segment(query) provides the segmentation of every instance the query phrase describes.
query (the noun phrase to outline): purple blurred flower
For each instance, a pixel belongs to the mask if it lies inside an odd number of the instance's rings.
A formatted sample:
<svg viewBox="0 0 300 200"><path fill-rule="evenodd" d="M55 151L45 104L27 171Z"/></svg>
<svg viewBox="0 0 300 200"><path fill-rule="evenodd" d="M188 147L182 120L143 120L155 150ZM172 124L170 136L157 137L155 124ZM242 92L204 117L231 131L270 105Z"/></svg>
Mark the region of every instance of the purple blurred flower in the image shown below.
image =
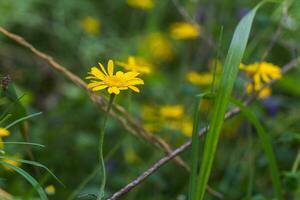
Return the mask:
<svg viewBox="0 0 300 200"><path fill-rule="evenodd" d="M251 10L248 8L247 8L243 7L245 8L240 8L238 11L238 15L240 19L242 18L247 14L249 14L247 13Z"/></svg>
<svg viewBox="0 0 300 200"><path fill-rule="evenodd" d="M199 7L196 13L196 17L195 17L197 22L201 23L200 24L204 22L206 18L206 16L205 9L203 7Z"/></svg>
<svg viewBox="0 0 300 200"><path fill-rule="evenodd" d="M269 116L275 116L277 113L279 109L279 105L278 101L277 101L273 98L270 97L262 100L261 101L262 103L265 108L266 111Z"/></svg>

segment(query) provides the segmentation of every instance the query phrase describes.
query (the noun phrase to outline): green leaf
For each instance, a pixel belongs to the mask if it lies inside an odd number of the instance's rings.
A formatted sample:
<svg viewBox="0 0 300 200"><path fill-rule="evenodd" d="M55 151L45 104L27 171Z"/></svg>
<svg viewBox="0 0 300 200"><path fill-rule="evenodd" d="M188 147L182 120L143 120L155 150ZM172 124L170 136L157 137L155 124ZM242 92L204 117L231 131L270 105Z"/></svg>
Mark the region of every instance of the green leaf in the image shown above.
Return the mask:
<svg viewBox="0 0 300 200"><path fill-rule="evenodd" d="M231 97L231 102L233 103L240 108L241 111L247 118L255 127L257 131L258 135L264 151L268 161L269 169L272 181L273 186L276 194L277 199L281 200L283 199L281 187L280 178L279 172L275 156L271 143L271 141L268 135L263 127L259 121L250 109L243 105L243 103L236 99L232 98Z"/></svg>
<svg viewBox="0 0 300 200"><path fill-rule="evenodd" d="M253 20L258 9L265 1L264 1L259 4L253 9L245 16L241 20L235 30L225 61L223 72L221 78L216 96L215 104L210 123L210 128L206 136L205 141L204 147L203 158L201 162L201 166L199 174L199 186L198 186L195 199L199 200L203 200L205 193L205 189L207 185L211 171L219 139L220 134L224 121L224 116L227 109L231 92L238 73L240 64L249 38L250 32L252 26Z"/></svg>
<svg viewBox="0 0 300 200"><path fill-rule="evenodd" d="M0 156L0 159L3 159L10 160L22 163L31 165L45 169L48 173L62 185L64 185L49 169L45 166L37 162L33 161L26 160L13 158L10 157Z"/></svg>
<svg viewBox="0 0 300 200"><path fill-rule="evenodd" d="M27 172L20 168L10 164L3 161L0 161L0 165L1 164L7 167L12 169L17 172L24 177L27 181L31 183L31 185L35 188L39 195L41 199L42 200L46 200L48 199L47 196L44 191L40 184L29 174Z"/></svg>

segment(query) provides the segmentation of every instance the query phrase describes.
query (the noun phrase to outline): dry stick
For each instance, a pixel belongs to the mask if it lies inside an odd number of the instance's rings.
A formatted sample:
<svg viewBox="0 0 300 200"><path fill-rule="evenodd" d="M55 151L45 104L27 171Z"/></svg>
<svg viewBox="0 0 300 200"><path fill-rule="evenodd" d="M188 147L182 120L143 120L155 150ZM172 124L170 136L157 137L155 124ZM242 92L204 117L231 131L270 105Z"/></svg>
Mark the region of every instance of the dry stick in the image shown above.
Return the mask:
<svg viewBox="0 0 300 200"><path fill-rule="evenodd" d="M95 103L99 105L102 110L105 111L107 100L103 97L94 93L88 89L86 83L80 78L67 69L63 66L58 63L50 56L42 52L37 49L23 38L20 36L12 33L0 26L0 32L6 36L20 45L30 50L34 54L41 59L48 63L51 67L65 75L69 79L78 86L85 90L89 96ZM128 114L124 108L116 104L114 107L115 113L114 111L110 112L111 116L115 118L122 124L124 128L132 134L136 136L140 136L145 140L164 150L168 154L172 152L170 145L161 138L148 132L141 126L139 124L135 119ZM184 168L188 171L190 170L189 166L179 157L176 157L175 161ZM123 115L124 117L120 116L116 111ZM133 127L128 126L129 123Z"/></svg>
<svg viewBox="0 0 300 200"><path fill-rule="evenodd" d="M192 142L191 140L190 140L185 143L176 149L170 154L162 158L153 165L141 175L117 192L107 199L108 200L114 200L122 196L138 185L148 177L169 161L173 159L173 158L186 150L191 146ZM267 87L275 82L275 80L272 80L264 85L260 90L254 93L245 101L244 100L244 104L248 106L249 105L255 100L258 94L263 88ZM287 64L282 68L282 75L286 73L294 67L299 64L300 60L300 58L296 58ZM240 109L236 107L229 111L225 114L225 120L231 118L240 112ZM204 127L206 128L202 128L199 132L199 137L201 137L208 131L208 127Z"/></svg>

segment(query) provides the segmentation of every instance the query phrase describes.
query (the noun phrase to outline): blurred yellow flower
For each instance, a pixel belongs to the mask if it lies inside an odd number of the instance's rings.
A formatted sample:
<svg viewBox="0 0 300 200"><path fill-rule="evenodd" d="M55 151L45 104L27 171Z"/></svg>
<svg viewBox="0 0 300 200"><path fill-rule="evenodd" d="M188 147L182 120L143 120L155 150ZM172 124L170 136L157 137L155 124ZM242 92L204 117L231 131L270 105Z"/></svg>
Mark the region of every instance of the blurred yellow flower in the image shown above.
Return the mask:
<svg viewBox="0 0 300 200"><path fill-rule="evenodd" d="M136 92L137 92L141 91L134 85L143 85L144 83L145 82L141 79L136 77L140 74L136 72L127 72L125 73L121 71L117 71L115 75L114 72L114 64L112 60L109 60L108 63L107 72L104 67L100 62L99 65L101 69L100 71L100 69L96 67L92 67L90 72L87 74L91 75L85 78L87 79L91 79L91 83L88 84L88 88L94 90L92 91L97 91L102 90L107 88L108 93L111 94L119 94L121 90L126 90L130 89Z"/></svg>
<svg viewBox="0 0 300 200"><path fill-rule="evenodd" d="M281 76L282 76L280 67L268 62L259 62L255 63L247 65L241 64L240 67L241 70L245 71L245 72L249 78L253 81L254 87L254 91L256 91L260 89L262 87L263 83L267 83L272 80L277 80L281 78Z"/></svg>
<svg viewBox="0 0 300 200"><path fill-rule="evenodd" d="M139 160L139 158L137 154L135 153L134 149L130 148L126 149L124 154L125 160L129 163L133 163Z"/></svg>
<svg viewBox="0 0 300 200"><path fill-rule="evenodd" d="M264 99L269 97L271 95L272 91L273 90L269 87L266 87L262 89L259 93L257 97L260 99ZM253 84L249 83L246 86L246 90L248 94L250 94L258 90L253 90Z"/></svg>
<svg viewBox="0 0 300 200"><path fill-rule="evenodd" d="M181 122L181 128L180 128L182 132L185 136L190 137L192 136L193 126L193 121L189 118L185 119Z"/></svg>
<svg viewBox="0 0 300 200"><path fill-rule="evenodd" d="M123 67L125 70L129 71L138 72L142 74L149 74L153 65L152 64L147 62L144 58L135 56L129 56L127 60L127 63L121 62L116 61L116 65Z"/></svg>
<svg viewBox="0 0 300 200"><path fill-rule="evenodd" d="M86 16L83 20L82 18L81 25L82 27L85 32L93 35L97 34L99 31L101 26L101 22L96 18L92 16Z"/></svg>
<svg viewBox="0 0 300 200"><path fill-rule="evenodd" d="M187 73L186 78L189 82L195 85L197 85L204 86L209 85L211 84L213 79L213 75L212 74L207 72L199 73L195 71L191 71Z"/></svg>
<svg viewBox="0 0 300 200"><path fill-rule="evenodd" d="M174 50L172 45L168 39L162 34L158 32L156 32L149 34L146 38L146 45L143 46L146 47L150 54L150 57L157 60L167 61L172 59L174 55Z"/></svg>
<svg viewBox="0 0 300 200"><path fill-rule="evenodd" d="M17 160L12 160L8 158L2 159L2 161L6 163L7 163L16 167L20 167L21 166L21 162L15 161ZM14 170L9 167L3 166L6 171L13 172ZM13 159L20 159L20 156L18 155L16 155L11 158Z"/></svg>
<svg viewBox="0 0 300 200"><path fill-rule="evenodd" d="M154 4L154 1L152 0L127 0L127 4L132 7L135 8L141 9L144 10L148 10L152 8L153 8Z"/></svg>
<svg viewBox="0 0 300 200"><path fill-rule="evenodd" d="M56 191L55 187L53 186L55 185L49 185L45 188L45 192L49 195L54 195Z"/></svg>
<svg viewBox="0 0 300 200"><path fill-rule="evenodd" d="M182 105L166 105L168 106L164 106L160 107L159 112L160 116L163 118L165 118L178 119L182 117L184 113L184 109Z"/></svg>
<svg viewBox="0 0 300 200"><path fill-rule="evenodd" d="M178 40L187 39L195 39L199 37L200 35L200 27L194 24L186 22L175 22L170 25L170 33L173 38Z"/></svg>
<svg viewBox="0 0 300 200"><path fill-rule="evenodd" d="M4 149L3 137L6 137L10 135L10 133L7 129L0 127L0 150L3 149Z"/></svg>

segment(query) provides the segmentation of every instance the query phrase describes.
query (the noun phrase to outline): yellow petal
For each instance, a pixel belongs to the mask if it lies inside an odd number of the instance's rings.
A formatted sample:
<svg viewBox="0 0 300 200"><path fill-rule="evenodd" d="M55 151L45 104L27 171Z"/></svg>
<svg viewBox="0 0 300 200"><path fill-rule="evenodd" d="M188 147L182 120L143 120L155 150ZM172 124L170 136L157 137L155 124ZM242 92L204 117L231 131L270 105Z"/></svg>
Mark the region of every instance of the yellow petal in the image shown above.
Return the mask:
<svg viewBox="0 0 300 200"><path fill-rule="evenodd" d="M144 81L140 79L137 78L135 79L130 80L126 83L128 83L128 85L143 85L144 83Z"/></svg>
<svg viewBox="0 0 300 200"><path fill-rule="evenodd" d="M94 91L98 91L104 89L108 87L107 85L99 85L101 86L97 86L92 89Z"/></svg>
<svg viewBox="0 0 300 200"><path fill-rule="evenodd" d="M104 67L101 63L98 63L101 68L101 69L105 75L108 75Z"/></svg>
<svg viewBox="0 0 300 200"><path fill-rule="evenodd" d="M111 95L112 93L116 94L116 95L120 93L120 90L116 87L110 87L109 86L108 91Z"/></svg>
<svg viewBox="0 0 300 200"><path fill-rule="evenodd" d="M122 67L126 67L127 65L127 64L122 62L116 61L115 64Z"/></svg>
<svg viewBox="0 0 300 200"><path fill-rule="evenodd" d="M120 71L119 70L116 74L117 77L120 77L124 75L124 72Z"/></svg>
<svg viewBox="0 0 300 200"><path fill-rule="evenodd" d="M90 89L100 85L103 85L103 82L93 82L91 84L90 82L87 86L89 89L90 87Z"/></svg>
<svg viewBox="0 0 300 200"><path fill-rule="evenodd" d="M135 59L135 57L133 56L129 56L128 59L128 64L131 65L135 65L136 64Z"/></svg>
<svg viewBox="0 0 300 200"><path fill-rule="evenodd" d="M124 76L126 79L130 79L134 78L140 74L137 72L126 72L124 75Z"/></svg>
<svg viewBox="0 0 300 200"><path fill-rule="evenodd" d="M138 93L141 91L136 87L134 86L129 85L131 86L128 86L129 88Z"/></svg>
<svg viewBox="0 0 300 200"><path fill-rule="evenodd" d="M105 76L97 67L92 67L91 70L90 74L101 80L102 80L106 77Z"/></svg>
<svg viewBox="0 0 300 200"><path fill-rule="evenodd" d="M108 63L108 73L111 77L113 74L114 68L114 64L112 60L109 60Z"/></svg>
<svg viewBox="0 0 300 200"><path fill-rule="evenodd" d="M10 135L10 132L5 128L1 128L0 126L0 137L6 137Z"/></svg>

